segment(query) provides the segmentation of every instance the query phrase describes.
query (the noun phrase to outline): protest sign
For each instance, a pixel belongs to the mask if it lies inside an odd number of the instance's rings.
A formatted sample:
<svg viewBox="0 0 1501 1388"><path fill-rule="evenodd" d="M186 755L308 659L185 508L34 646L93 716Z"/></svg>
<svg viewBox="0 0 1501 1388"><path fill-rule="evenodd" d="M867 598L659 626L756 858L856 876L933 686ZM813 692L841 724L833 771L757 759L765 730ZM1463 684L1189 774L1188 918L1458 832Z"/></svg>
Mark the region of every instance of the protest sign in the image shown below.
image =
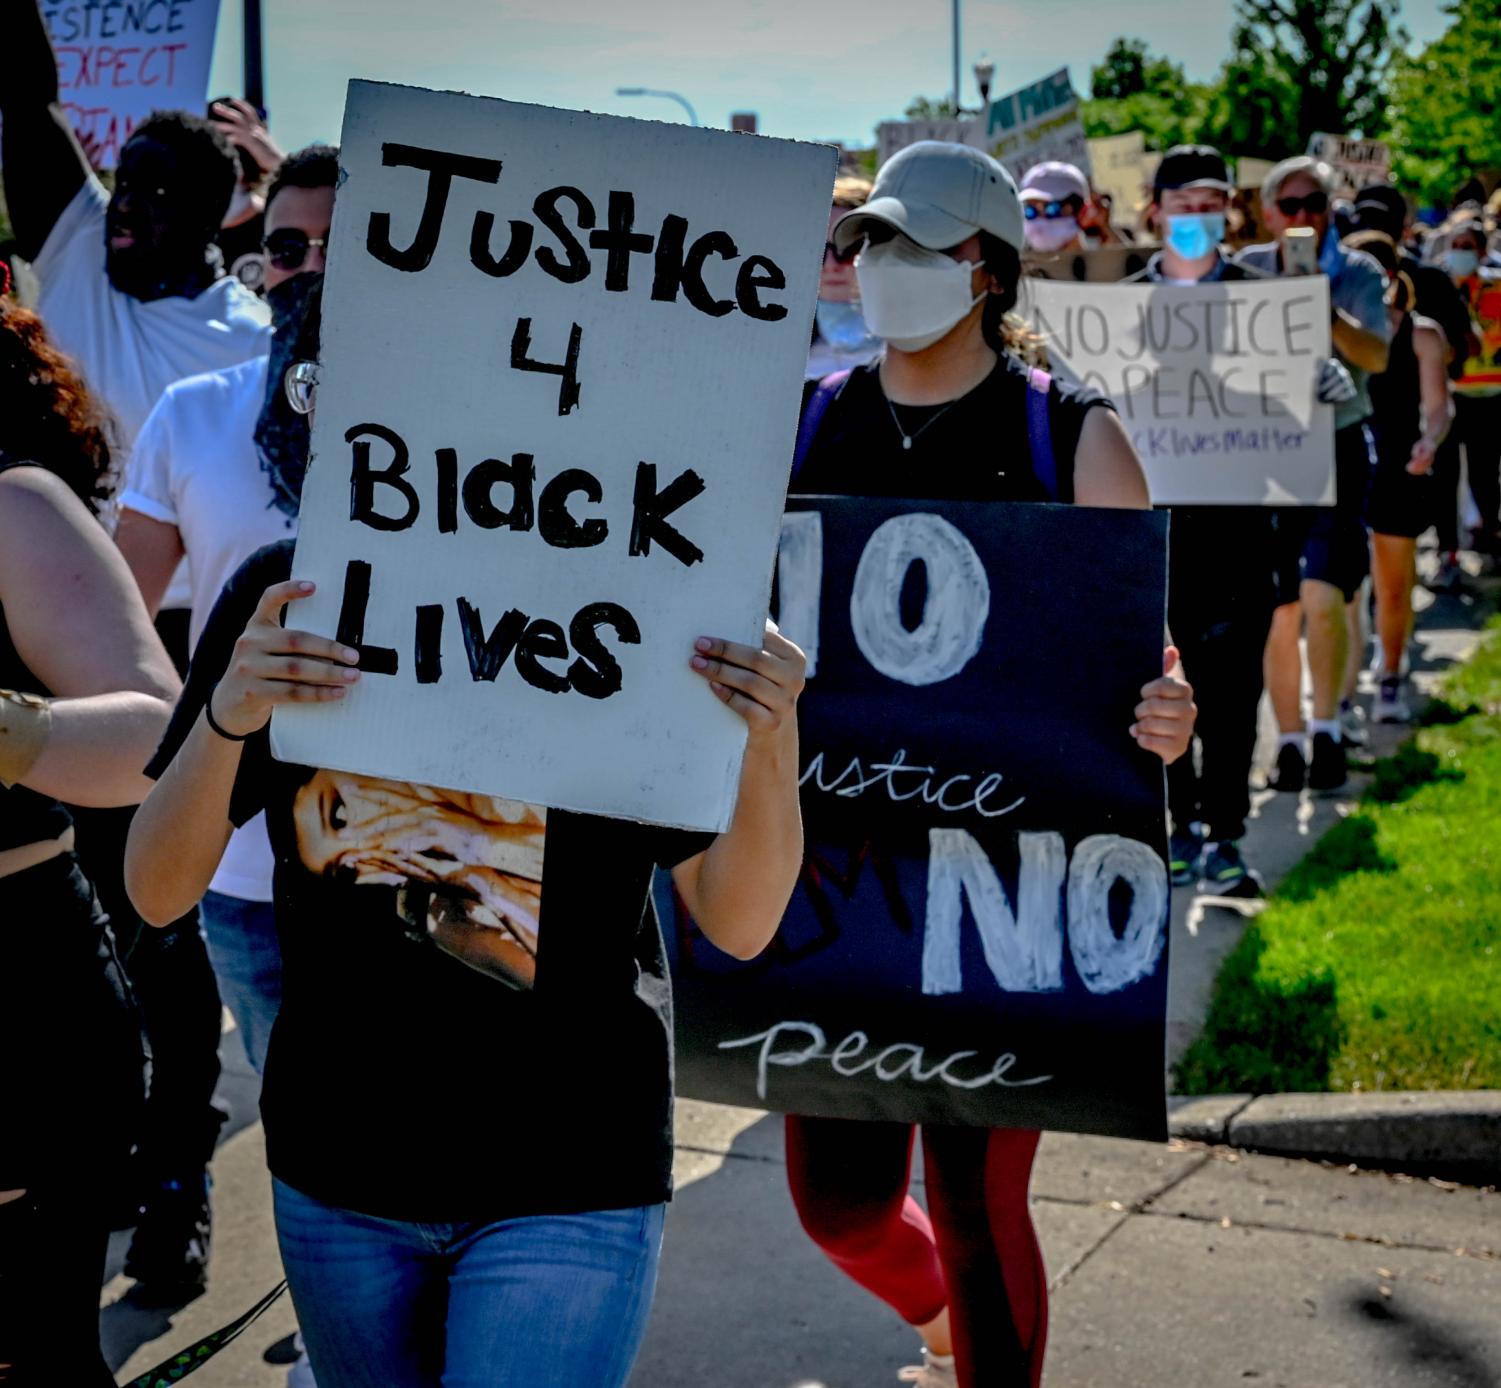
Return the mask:
<svg viewBox="0 0 1501 1388"><path fill-rule="evenodd" d="M220 0L76 0L41 6L57 59L61 102L96 166L113 169L121 148L135 127L157 108L204 112Z"/></svg>
<svg viewBox="0 0 1501 1388"><path fill-rule="evenodd" d="M1478 389L1486 393L1501 387L1501 278L1475 274L1460 282L1460 290L1469 308L1474 337L1478 350L1467 358L1459 384L1461 388Z"/></svg>
<svg viewBox="0 0 1501 1388"><path fill-rule="evenodd" d="M689 667L695 638L705 634L761 644L837 155L832 148L358 81L350 85L323 313L321 381L293 573L319 585L296 622L362 649L363 679L343 706L285 706L272 721L273 750L284 760L557 807L697 828L726 828L735 798L746 729Z"/></svg>
<svg viewBox="0 0 1501 1388"><path fill-rule="evenodd" d="M970 141L994 156L1020 183L1026 171L1037 163L1057 160L1075 165L1089 178L1093 169L1081 119L1079 102L1066 68L1035 83L991 101L983 118L970 126Z"/></svg>
<svg viewBox="0 0 1501 1388"><path fill-rule="evenodd" d="M950 143L971 143L970 134L977 123L973 118L889 121L881 122L877 130L878 163L883 164L902 149L921 141L938 141Z"/></svg>
<svg viewBox="0 0 1501 1388"><path fill-rule="evenodd" d="M1027 505L816 498L790 506L778 567L780 623L811 657L800 711L806 866L775 940L759 960L738 964L712 947L664 889L666 934L673 959L680 1095L739 1105L854 1118L1065 1129L1160 1140L1164 1131L1163 1060L1169 902L1162 765L1127 734L1141 685L1161 672L1165 598L1165 515Z"/></svg>
<svg viewBox="0 0 1501 1388"><path fill-rule="evenodd" d="M1111 283L1118 282L1144 269L1159 248L1156 244L1129 243L1104 246L1084 250L1049 253L1027 251L1023 257L1024 274L1031 277L1094 283Z"/></svg>
<svg viewBox="0 0 1501 1388"><path fill-rule="evenodd" d="M1153 180L1161 155L1146 150L1144 133L1139 131L1088 140L1087 145L1093 170L1092 182L1097 192L1107 194L1112 198L1117 222L1126 222L1138 206L1150 201Z"/></svg>
<svg viewBox="0 0 1501 1388"><path fill-rule="evenodd" d="M1237 188L1259 190L1267 177L1275 166L1274 162L1263 158L1246 156L1237 158L1234 163Z"/></svg>
<svg viewBox="0 0 1501 1388"><path fill-rule="evenodd" d="M1043 338L1051 367L1061 377L1103 390L1115 403L1145 470L1156 504L1329 505L1334 503L1333 409L1314 400L1320 364L1331 352L1328 280L1315 276L1186 285L1143 283L1086 286L1051 280L1026 281L1022 309Z"/></svg>
<svg viewBox="0 0 1501 1388"><path fill-rule="evenodd" d="M1389 147L1383 142L1344 135L1316 132L1310 138L1307 154L1332 166L1343 187L1352 192L1372 184L1388 182L1391 163Z"/></svg>

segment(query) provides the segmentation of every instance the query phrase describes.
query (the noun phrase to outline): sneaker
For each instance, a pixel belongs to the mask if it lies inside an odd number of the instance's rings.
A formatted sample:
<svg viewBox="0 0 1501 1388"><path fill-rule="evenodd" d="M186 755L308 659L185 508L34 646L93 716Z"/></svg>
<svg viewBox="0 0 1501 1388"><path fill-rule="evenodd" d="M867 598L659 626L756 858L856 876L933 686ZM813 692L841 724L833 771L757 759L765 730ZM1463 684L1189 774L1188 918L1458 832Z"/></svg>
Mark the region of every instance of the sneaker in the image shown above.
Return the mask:
<svg viewBox="0 0 1501 1388"><path fill-rule="evenodd" d="M162 1182L147 1197L124 1263L123 1272L138 1283L138 1293L164 1304L177 1304L202 1293L206 1286L211 1243L212 1223L207 1172L201 1172L192 1178Z"/></svg>
<svg viewBox="0 0 1501 1388"><path fill-rule="evenodd" d="M899 1381L914 1385L918 1388L958 1388L958 1380L953 1355L939 1356L924 1348L922 1364L902 1368L898 1373Z"/></svg>
<svg viewBox="0 0 1501 1388"><path fill-rule="evenodd" d="M1449 553L1443 556L1434 575L1425 585L1431 591L1437 593L1456 594L1463 588L1466 576L1455 554Z"/></svg>
<svg viewBox="0 0 1501 1388"><path fill-rule="evenodd" d="M1340 719L1343 742L1349 745L1363 747L1368 743L1368 735L1366 727L1366 716L1363 708L1352 700L1342 702L1340 710Z"/></svg>
<svg viewBox="0 0 1501 1388"><path fill-rule="evenodd" d="M1169 848L1170 879L1173 886L1187 886L1193 883L1196 869L1203 847L1202 837L1190 826L1180 829L1175 828L1170 837Z"/></svg>
<svg viewBox="0 0 1501 1388"><path fill-rule="evenodd" d="M1275 768L1268 777L1268 787L1279 792L1300 793L1304 788L1307 768L1303 753L1296 743L1285 743L1279 749Z"/></svg>
<svg viewBox="0 0 1501 1388"><path fill-rule="evenodd" d="M1309 789L1321 793L1334 793L1344 788L1349 780L1345 747L1330 734L1319 732L1314 735L1308 777Z"/></svg>
<svg viewBox="0 0 1501 1388"><path fill-rule="evenodd" d="M1405 724L1411 721L1412 715L1411 709L1404 696L1404 682L1400 676L1384 676L1379 680L1377 697L1373 707L1373 718L1375 722L1385 724Z"/></svg>
<svg viewBox="0 0 1501 1388"><path fill-rule="evenodd" d="M1201 895L1219 897L1258 898L1263 895L1263 885L1259 875L1247 868L1242 858L1238 841L1225 841L1208 844L1199 874L1198 889Z"/></svg>

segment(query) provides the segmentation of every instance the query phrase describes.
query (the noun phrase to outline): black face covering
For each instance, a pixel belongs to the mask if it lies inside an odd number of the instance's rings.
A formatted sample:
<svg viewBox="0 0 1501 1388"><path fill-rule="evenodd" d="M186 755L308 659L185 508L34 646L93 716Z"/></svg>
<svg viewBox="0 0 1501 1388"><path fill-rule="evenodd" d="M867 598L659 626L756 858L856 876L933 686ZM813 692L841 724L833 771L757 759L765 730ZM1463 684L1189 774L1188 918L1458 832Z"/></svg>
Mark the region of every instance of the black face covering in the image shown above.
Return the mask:
<svg viewBox="0 0 1501 1388"><path fill-rule="evenodd" d="M297 516L310 445L310 416L295 412L287 398L283 383L288 368L296 362L318 361L323 273L308 272L295 275L266 294L273 318L273 335L269 358L266 397L253 434L262 469L269 475L274 504L286 515Z"/></svg>

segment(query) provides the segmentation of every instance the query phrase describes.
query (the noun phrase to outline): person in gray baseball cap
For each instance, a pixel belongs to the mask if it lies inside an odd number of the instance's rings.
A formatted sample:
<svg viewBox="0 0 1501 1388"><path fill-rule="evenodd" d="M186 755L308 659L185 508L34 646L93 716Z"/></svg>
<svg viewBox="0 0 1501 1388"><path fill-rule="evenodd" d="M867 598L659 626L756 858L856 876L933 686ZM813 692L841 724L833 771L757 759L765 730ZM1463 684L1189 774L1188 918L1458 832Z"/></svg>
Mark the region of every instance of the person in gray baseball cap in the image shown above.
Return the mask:
<svg viewBox="0 0 1501 1388"><path fill-rule="evenodd" d="M976 148L925 141L903 151L882 167L868 202L836 223L836 250L859 249L854 263L867 325L887 344L878 361L826 377L811 391L804 409L793 490L806 494L1015 502L1054 502L1142 509L1150 504L1146 482L1128 437L1108 400L1097 391L1051 377L1026 359L1036 342L1013 312L1018 303L1024 218L1015 183L1000 164ZM906 1123L792 1116L787 1119L787 1171L802 1227L841 1270L892 1308L922 1337L922 1362L900 1373L914 1388L975 1388L1039 1382L1046 1342L1047 1280L1027 1205L1037 1131L930 1126L922 1130L932 1222L908 1196L913 1127ZM1162 673L1144 669L1140 704L1120 710L1122 736L1169 762L1181 755L1193 734L1192 690L1176 675L1177 651L1167 649ZM1088 566L1087 554L1059 554L1059 566ZM933 688L932 718L945 717L942 688Z"/></svg>

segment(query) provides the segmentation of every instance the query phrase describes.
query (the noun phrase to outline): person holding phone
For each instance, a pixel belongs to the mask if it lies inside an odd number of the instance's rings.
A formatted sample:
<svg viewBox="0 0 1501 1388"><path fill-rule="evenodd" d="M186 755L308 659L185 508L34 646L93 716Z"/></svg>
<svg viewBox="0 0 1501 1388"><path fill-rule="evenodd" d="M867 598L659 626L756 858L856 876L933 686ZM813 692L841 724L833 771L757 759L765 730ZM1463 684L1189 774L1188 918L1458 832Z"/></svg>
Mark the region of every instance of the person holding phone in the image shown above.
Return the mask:
<svg viewBox="0 0 1501 1388"><path fill-rule="evenodd" d="M1277 603L1266 653L1266 682L1281 733L1273 784L1279 791L1337 793L1347 782L1347 759L1339 711L1351 654L1346 605L1354 601L1369 571L1369 548L1364 513L1375 462L1374 443L1366 422L1372 414L1368 378L1387 369L1391 328L1387 312L1385 275L1370 255L1343 247L1331 223L1331 171L1316 159L1300 156L1282 161L1269 172L1262 186L1263 215L1275 240L1241 250L1235 261L1267 275L1324 274L1329 278L1333 356L1326 362L1319 385L1319 400L1335 405L1336 504L1281 511L1277 518ZM1304 723L1301 696L1300 629L1306 627L1313 716Z"/></svg>

